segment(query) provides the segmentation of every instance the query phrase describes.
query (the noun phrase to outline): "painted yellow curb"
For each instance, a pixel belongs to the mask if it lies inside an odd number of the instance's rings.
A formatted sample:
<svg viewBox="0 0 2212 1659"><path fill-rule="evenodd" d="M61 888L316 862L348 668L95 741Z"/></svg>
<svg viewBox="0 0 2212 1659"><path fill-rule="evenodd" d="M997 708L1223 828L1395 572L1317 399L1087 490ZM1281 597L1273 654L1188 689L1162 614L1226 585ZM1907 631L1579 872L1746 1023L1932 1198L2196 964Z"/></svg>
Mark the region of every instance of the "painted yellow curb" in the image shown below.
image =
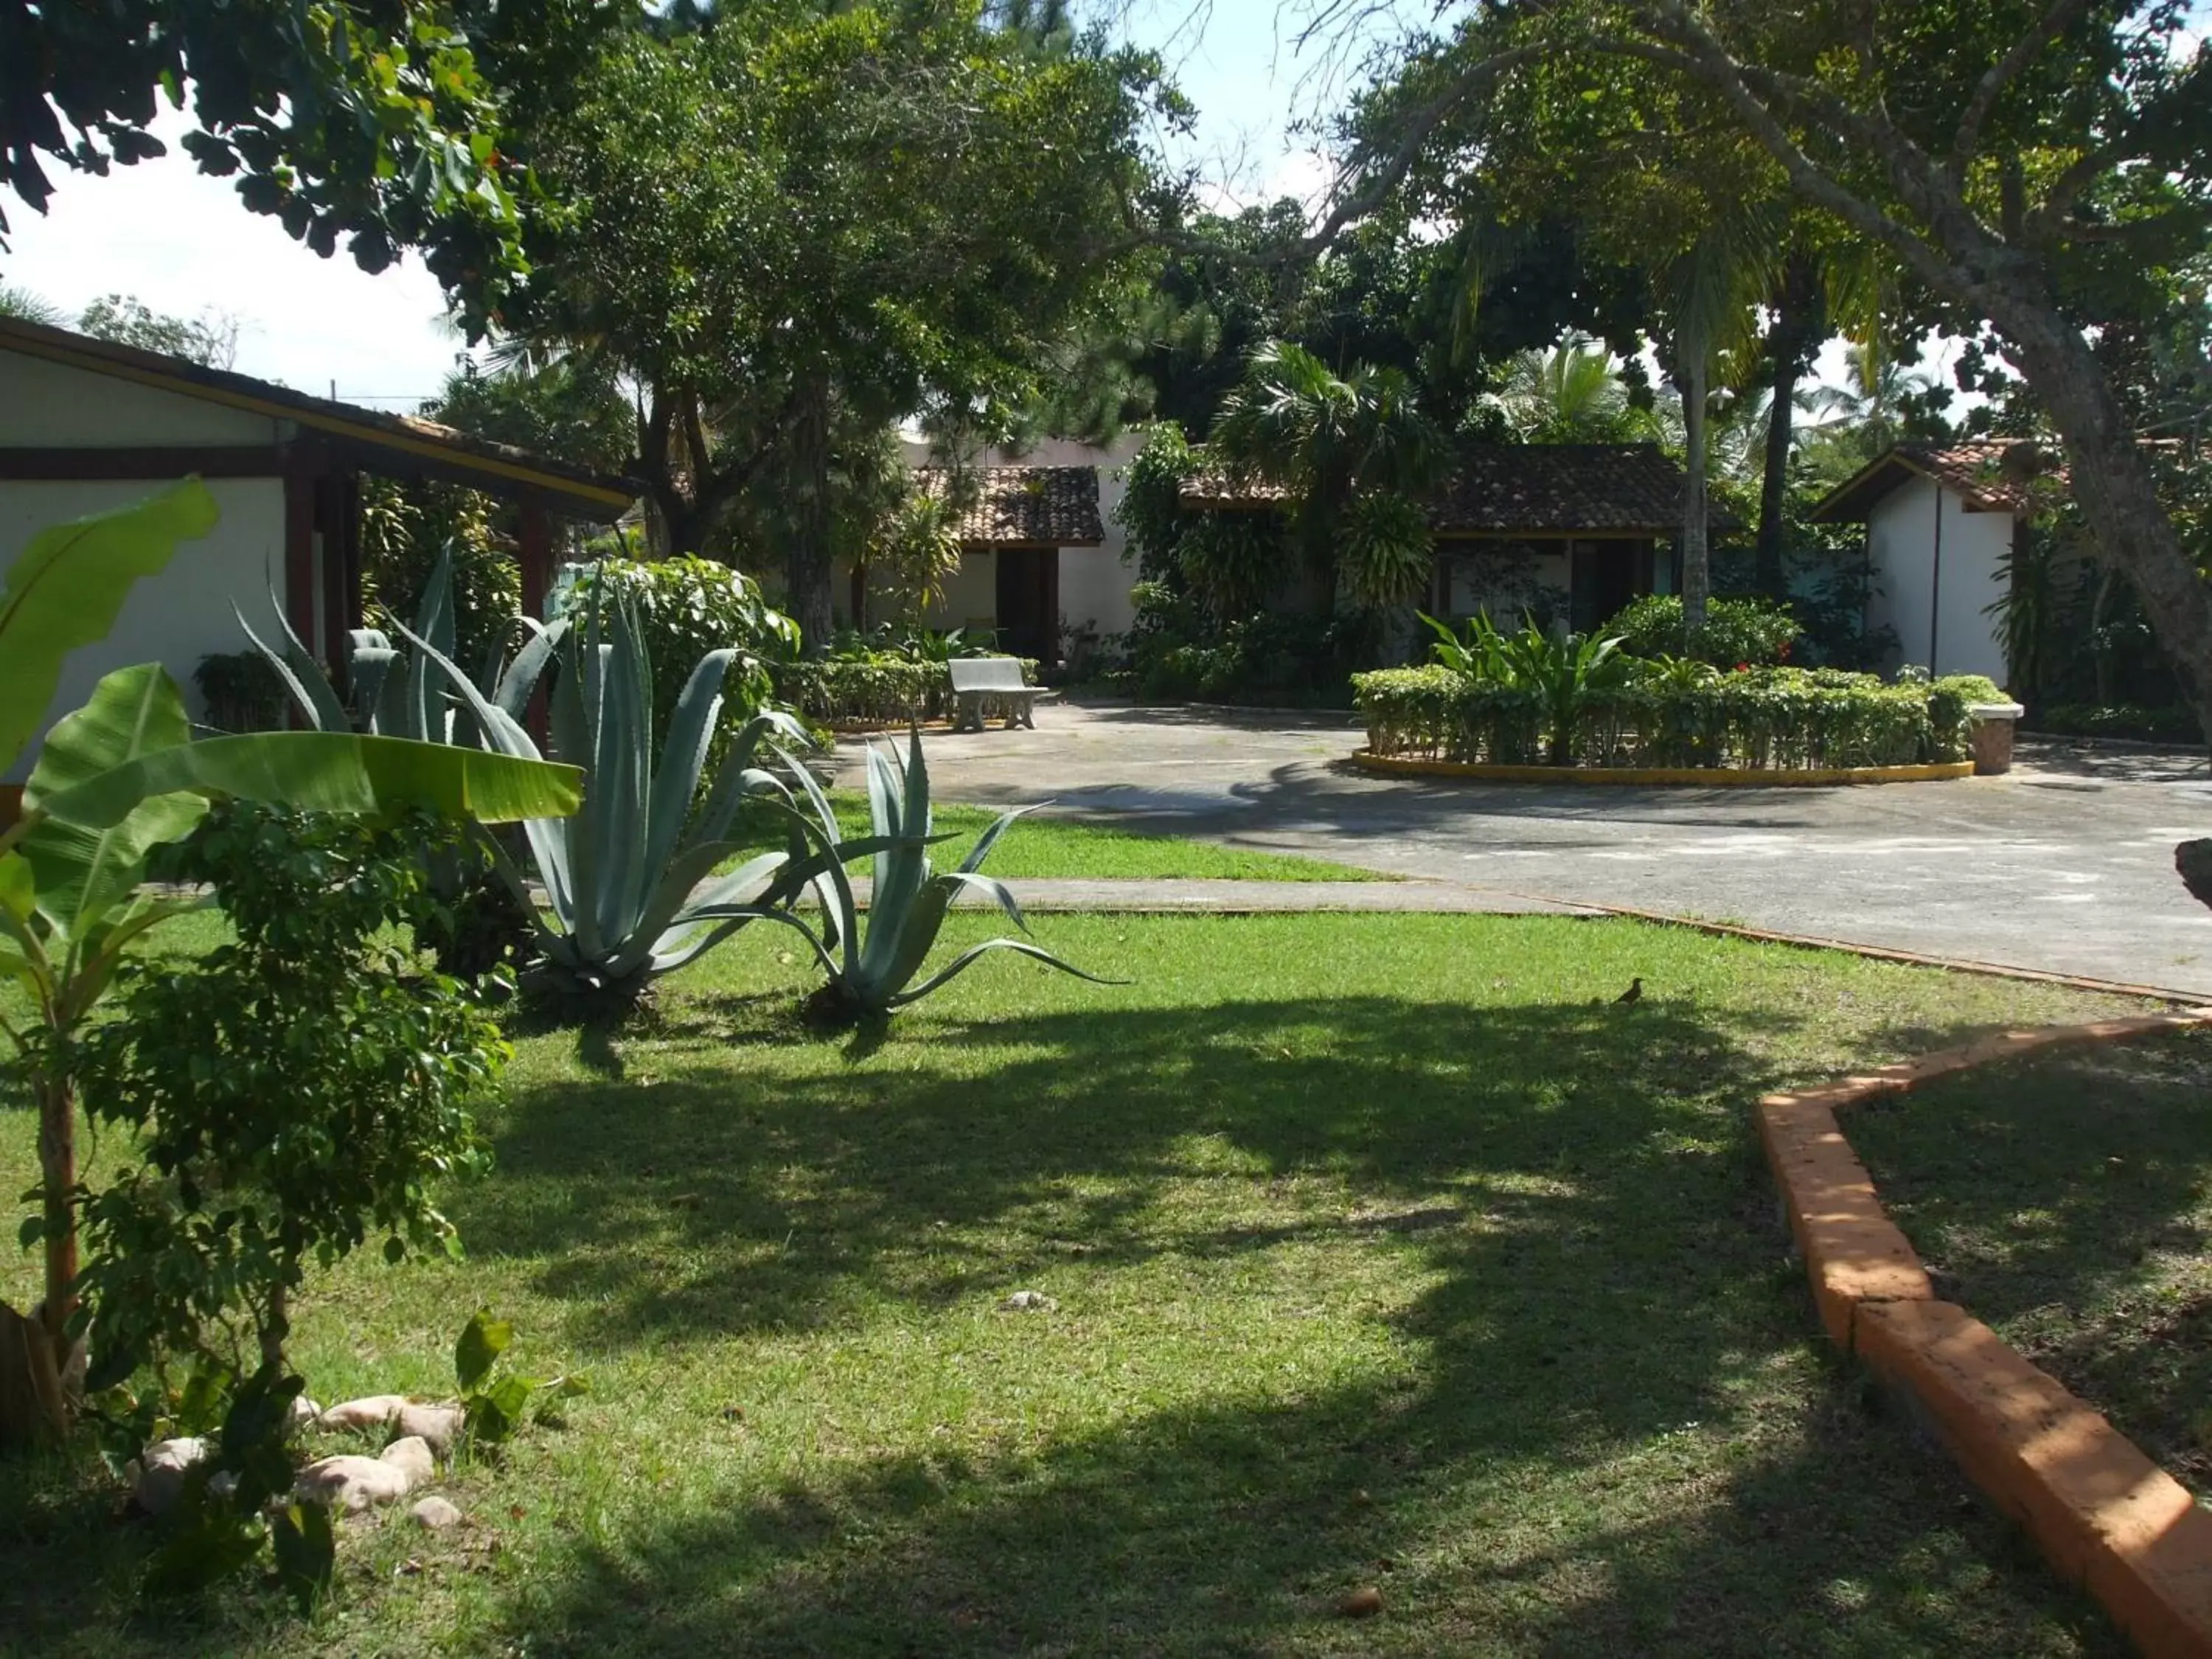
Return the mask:
<svg viewBox="0 0 2212 1659"><path fill-rule="evenodd" d="M1353 767L1382 775L1448 777L1500 782L1632 786L1700 786L1729 787L1808 787L1947 781L1972 776L1973 761L1854 769L1596 768L1476 763L1378 756L1363 748L1349 757Z"/></svg>
<svg viewBox="0 0 2212 1659"><path fill-rule="evenodd" d="M1990 1501L2030 1531L2055 1569L2085 1588L2149 1655L2212 1656L2212 1515L2099 1413L1960 1307L1937 1300L1911 1243L1885 1213L1870 1179L1837 1125L1837 1111L1867 1099L1907 1091L1936 1078L2054 1046L2110 1042L2212 1023L2212 1007L2191 1012L2007 1032L1815 1087L1766 1096L1756 1109L1759 1133L1827 1334L1898 1393Z"/></svg>

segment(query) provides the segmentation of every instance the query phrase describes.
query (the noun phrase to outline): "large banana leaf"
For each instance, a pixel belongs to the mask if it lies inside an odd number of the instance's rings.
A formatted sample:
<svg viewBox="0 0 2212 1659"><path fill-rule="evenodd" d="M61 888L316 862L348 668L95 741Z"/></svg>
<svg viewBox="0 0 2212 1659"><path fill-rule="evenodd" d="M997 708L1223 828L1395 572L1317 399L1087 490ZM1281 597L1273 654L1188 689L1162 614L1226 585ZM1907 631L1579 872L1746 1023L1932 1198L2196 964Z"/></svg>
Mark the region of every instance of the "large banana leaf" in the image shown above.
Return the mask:
<svg viewBox="0 0 2212 1659"><path fill-rule="evenodd" d="M206 799L191 793L166 793L143 799L117 822L98 829L50 817L35 825L20 848L35 878L37 908L57 935L66 941L82 941L108 912L128 899L143 877L145 856L152 847L182 836L206 810ZM102 678L88 703L58 722L44 743L27 793L40 799L66 793L143 756L190 743L190 723L178 687L158 665L149 664L119 670Z"/></svg>
<svg viewBox="0 0 2212 1659"><path fill-rule="evenodd" d="M166 568L179 542L205 536L217 521L217 506L204 484L192 480L131 507L54 526L36 534L9 566L0 597L0 773L13 764L41 723L57 690L64 662L73 650L106 637L135 580Z"/></svg>
<svg viewBox="0 0 2212 1659"><path fill-rule="evenodd" d="M568 816L581 799L580 771L574 767L401 738L314 732L287 732L221 737L144 755L58 793L25 791L24 811L96 830L121 823L143 800L174 792L242 797L314 811L365 813L406 805L489 823Z"/></svg>

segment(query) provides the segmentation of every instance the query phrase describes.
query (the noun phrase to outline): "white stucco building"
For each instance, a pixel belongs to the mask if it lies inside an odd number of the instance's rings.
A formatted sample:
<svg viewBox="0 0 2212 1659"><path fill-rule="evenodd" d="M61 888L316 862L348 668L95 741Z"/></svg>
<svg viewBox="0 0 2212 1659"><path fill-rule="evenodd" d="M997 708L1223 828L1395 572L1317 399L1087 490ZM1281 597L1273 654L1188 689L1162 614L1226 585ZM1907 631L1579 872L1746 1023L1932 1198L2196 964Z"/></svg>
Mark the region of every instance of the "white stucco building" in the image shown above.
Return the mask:
<svg viewBox="0 0 2212 1659"><path fill-rule="evenodd" d="M189 475L205 480L222 515L209 537L182 546L166 570L134 586L108 638L70 657L43 726L82 703L101 676L121 665L159 661L179 683L195 720L204 716L192 673L203 658L245 647L233 605L250 617L267 615L272 596L301 639L326 661L343 656L345 632L362 624L358 485L362 475L448 479L513 501L526 607L538 613L550 571L550 520L555 515L611 520L635 498L633 487L433 424L302 394L266 381L23 321L0 318L0 570L46 526L132 503ZM27 775L35 744L4 782Z"/></svg>
<svg viewBox="0 0 2212 1659"><path fill-rule="evenodd" d="M2031 446L1991 441L1942 447L1897 445L1830 495L1814 512L1815 520L1866 525L1865 554L1871 579L1867 612L1869 629L1890 628L1899 641L1896 662L1924 665L1934 674L1980 673L2003 685L2008 674L1999 620L1990 610L2008 592L2008 557L2029 503L2027 483L2041 465Z"/></svg>
<svg viewBox="0 0 2212 1659"><path fill-rule="evenodd" d="M1126 489L1125 467L1142 447L1146 434L1133 431L1105 447L1048 439L1018 454L989 448L963 457L962 471L972 475L976 497L958 526L963 550L961 568L947 585L942 603L921 618L928 627L995 630L1004 650L1052 662L1072 641L1125 632L1135 618L1129 590L1138 579L1115 513ZM924 489L944 488L948 471L924 443L906 444L906 459Z"/></svg>

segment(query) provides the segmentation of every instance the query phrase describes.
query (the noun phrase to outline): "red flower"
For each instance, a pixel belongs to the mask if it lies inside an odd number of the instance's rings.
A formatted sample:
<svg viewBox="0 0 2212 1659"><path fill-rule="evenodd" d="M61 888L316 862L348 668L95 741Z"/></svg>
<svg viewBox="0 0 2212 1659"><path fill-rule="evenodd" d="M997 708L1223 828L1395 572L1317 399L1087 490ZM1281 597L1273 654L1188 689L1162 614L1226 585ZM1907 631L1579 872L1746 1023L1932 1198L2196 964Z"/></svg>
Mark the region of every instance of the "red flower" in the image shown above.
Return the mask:
<svg viewBox="0 0 2212 1659"><path fill-rule="evenodd" d="M1778 660L1786 662L1789 659L1790 654L1790 643L1785 641L1779 647L1778 653Z"/></svg>
<svg viewBox="0 0 2212 1659"><path fill-rule="evenodd" d="M1749 670L1749 664L1741 662L1735 665L1734 672L1737 673L1747 673Z"/></svg>

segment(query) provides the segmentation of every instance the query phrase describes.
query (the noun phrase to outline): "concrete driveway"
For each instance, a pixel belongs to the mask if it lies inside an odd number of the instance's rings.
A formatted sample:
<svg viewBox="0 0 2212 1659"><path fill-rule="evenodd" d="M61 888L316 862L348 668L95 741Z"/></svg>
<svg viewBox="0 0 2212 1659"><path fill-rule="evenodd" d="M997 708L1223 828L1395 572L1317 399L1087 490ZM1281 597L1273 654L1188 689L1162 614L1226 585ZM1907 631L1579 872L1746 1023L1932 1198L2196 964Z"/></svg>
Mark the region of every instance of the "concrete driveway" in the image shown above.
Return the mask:
<svg viewBox="0 0 2212 1659"><path fill-rule="evenodd" d="M930 737L926 751L940 799L1007 805L1052 800L1054 812L1564 902L1636 908L1939 955L2212 994L2212 914L2188 896L2172 870L2173 842L2212 833L2212 783L2203 760L2185 755L2092 755L2030 745L2007 778L1828 789L1717 790L1492 785L1368 777L1340 763L1361 737L1345 717L1143 708L1085 701L1041 706L1036 731Z"/></svg>

